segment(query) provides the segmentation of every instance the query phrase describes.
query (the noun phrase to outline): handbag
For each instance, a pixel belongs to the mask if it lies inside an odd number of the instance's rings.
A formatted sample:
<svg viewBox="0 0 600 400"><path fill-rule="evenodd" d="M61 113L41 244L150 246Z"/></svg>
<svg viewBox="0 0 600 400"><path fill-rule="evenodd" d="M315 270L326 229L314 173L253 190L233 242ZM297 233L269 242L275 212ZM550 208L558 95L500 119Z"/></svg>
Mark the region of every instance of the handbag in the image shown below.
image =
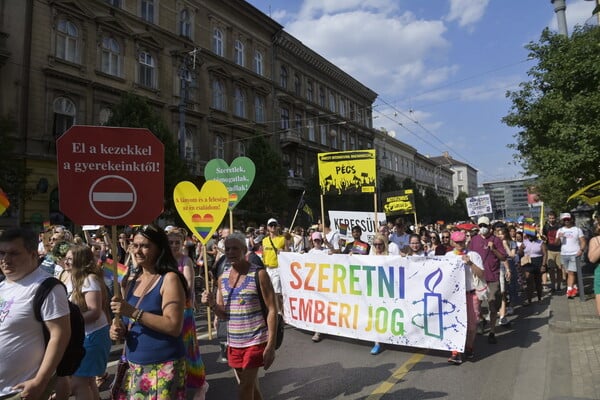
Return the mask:
<svg viewBox="0 0 600 400"><path fill-rule="evenodd" d="M481 278L478 277L474 275L473 279L474 279L475 292L477 296L480 301L484 301L488 300L489 296L489 288L485 279Z"/></svg>
<svg viewBox="0 0 600 400"><path fill-rule="evenodd" d="M531 264L531 257L528 255L524 255L520 260L520 265L523 266L530 264Z"/></svg>
<svg viewBox="0 0 600 400"><path fill-rule="evenodd" d="M126 343L124 343L121 356L117 364L117 368L112 382L109 387L110 390L111 400L117 400L127 395L124 386L126 376L129 369L129 364L126 355ZM139 298L134 308L137 308L149 290L154 284L157 278L155 277L144 289L143 293ZM127 330L128 334L133 324L133 321L130 319ZM129 290L129 285L126 292L126 294ZM136 280L134 278L130 283Z"/></svg>

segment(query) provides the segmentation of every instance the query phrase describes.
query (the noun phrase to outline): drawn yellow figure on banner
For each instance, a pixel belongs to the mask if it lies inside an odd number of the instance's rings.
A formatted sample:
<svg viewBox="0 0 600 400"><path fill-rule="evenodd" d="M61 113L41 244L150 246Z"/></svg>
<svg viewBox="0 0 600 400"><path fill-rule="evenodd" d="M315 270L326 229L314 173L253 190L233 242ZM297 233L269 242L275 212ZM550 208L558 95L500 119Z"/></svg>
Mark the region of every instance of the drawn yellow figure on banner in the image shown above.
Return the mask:
<svg viewBox="0 0 600 400"><path fill-rule="evenodd" d="M322 194L335 194L339 195L353 193L374 193L376 185L376 154L375 150L360 150L356 151L319 153L318 158L319 180Z"/></svg>

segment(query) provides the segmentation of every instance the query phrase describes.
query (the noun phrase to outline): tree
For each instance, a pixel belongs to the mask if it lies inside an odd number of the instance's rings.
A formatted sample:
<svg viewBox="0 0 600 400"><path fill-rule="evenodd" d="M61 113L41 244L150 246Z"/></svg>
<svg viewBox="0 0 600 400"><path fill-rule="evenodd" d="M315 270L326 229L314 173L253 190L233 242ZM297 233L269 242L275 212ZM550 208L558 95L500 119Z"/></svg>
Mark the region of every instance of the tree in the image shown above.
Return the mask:
<svg viewBox="0 0 600 400"><path fill-rule="evenodd" d="M526 47L529 51L530 58L539 60L528 72L531 79L520 84L520 90L506 93L512 102L511 112L502 119L508 126L522 128L515 136L516 143L508 147L516 150L515 158L522 166L528 175L537 176L537 187L544 202L553 209L560 210L565 208L567 197L578 189L600 179L600 27L577 27L570 38L544 30L538 43L531 42Z"/></svg>
<svg viewBox="0 0 600 400"><path fill-rule="evenodd" d="M174 218L184 226L178 217L173 200L173 192L175 187L179 182L192 179L191 175L185 163L179 155L178 147L176 143L173 139L174 135L170 132L165 123L157 112L142 98L131 93L127 93L122 96L120 103L114 106L112 110L112 115L105 125L110 126L128 127L139 128L147 128L164 144L165 164L165 182L163 195L165 204L163 216L169 218Z"/></svg>
<svg viewBox="0 0 600 400"><path fill-rule="evenodd" d="M258 221L265 221L270 217L281 217L283 211L287 209L287 187L285 179L286 174L283 168L281 158L270 143L262 136L254 136L250 142L247 155L255 164L256 172L254 181L250 189L241 201L238 207L248 211L250 219L254 219Z"/></svg>
<svg viewBox="0 0 600 400"><path fill-rule="evenodd" d="M0 176L0 187L7 195L11 204L16 206L20 198L24 200L28 198L31 194L32 190L26 190L25 185L27 173L23 159L15 156L16 138L14 135L15 131L15 124L13 119L9 117L0 117L0 143L3 143L0 147L0 169L3 173Z"/></svg>

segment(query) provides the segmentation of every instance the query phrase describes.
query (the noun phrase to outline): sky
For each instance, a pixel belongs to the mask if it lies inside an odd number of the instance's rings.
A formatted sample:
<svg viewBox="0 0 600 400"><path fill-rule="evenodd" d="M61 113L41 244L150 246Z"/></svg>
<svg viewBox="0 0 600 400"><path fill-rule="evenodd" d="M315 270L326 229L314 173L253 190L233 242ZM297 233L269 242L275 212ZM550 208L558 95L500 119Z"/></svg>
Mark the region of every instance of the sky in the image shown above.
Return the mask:
<svg viewBox="0 0 600 400"><path fill-rule="evenodd" d="M506 147L514 142L518 129L505 126L500 120L510 112L511 103L505 92L517 90L519 83L528 81L527 71L535 65L536 60L529 60L525 44L538 42L544 27L557 32L556 14L550 0L248 0L252 5L282 25L288 33L378 94L373 107L373 127L386 129L391 136L416 148L418 152L427 156L440 156L446 150L454 159L467 163L478 170L478 183L523 177L523 171L514 160L514 150ZM592 13L596 2L583 0L567 0L566 16L569 35L575 25L597 22Z"/></svg>

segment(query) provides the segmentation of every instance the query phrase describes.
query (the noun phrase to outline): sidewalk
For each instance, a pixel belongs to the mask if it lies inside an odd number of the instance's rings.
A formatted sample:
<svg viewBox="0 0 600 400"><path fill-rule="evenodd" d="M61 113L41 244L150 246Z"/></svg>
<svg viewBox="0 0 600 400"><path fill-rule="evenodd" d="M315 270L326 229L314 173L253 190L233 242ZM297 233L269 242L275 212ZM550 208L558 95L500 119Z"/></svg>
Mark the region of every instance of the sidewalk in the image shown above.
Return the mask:
<svg viewBox="0 0 600 400"><path fill-rule="evenodd" d="M547 377L548 386L545 398L554 400L563 399L593 399L600 400L600 317L597 316L593 291L593 274L584 275L585 298L583 302L579 297L569 300L565 294L551 296L549 325L552 343L550 349L551 354L548 356Z"/></svg>

